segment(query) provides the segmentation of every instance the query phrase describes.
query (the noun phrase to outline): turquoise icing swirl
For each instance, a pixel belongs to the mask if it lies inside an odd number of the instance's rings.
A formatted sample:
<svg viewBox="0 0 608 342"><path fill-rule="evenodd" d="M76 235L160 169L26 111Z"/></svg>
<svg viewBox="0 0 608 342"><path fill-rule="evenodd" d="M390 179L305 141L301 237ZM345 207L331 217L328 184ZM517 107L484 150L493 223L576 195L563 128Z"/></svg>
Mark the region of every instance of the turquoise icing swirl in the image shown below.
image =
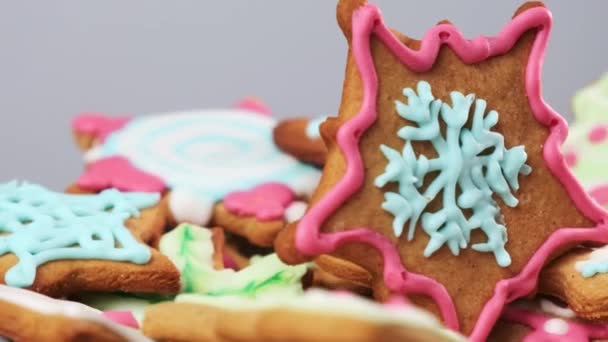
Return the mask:
<svg viewBox="0 0 608 342"><path fill-rule="evenodd" d="M507 240L507 230L502 220L499 206L493 198L494 193L509 207L517 207L518 201L511 191L519 189L518 174L528 175L532 170L526 163L527 155L523 145L506 149L504 136L491 130L498 122L499 116L496 111L486 112L487 102L472 95L466 96L459 92L451 92L451 106L434 97L427 82L418 82L417 92L410 88L405 89L403 93L408 99L408 104L396 101L396 109L399 116L414 123L419 127L408 125L398 131L398 136L406 142L401 152L384 145L379 146L388 161L385 171L375 179L375 185L380 188L392 182L398 183L398 192L385 192L382 208L394 216L393 229L396 236L401 236L405 224L409 221L408 240L413 239L415 227L420 219L423 230L431 237L423 254L428 257L445 244L455 256L468 246L472 229L481 229L488 238L488 242L473 244L472 249L482 252L493 252L498 264L503 267L510 265L511 259L505 248ZM415 152L411 141L426 141L432 145L438 156L432 160ZM425 212L426 206L441 194L442 206L436 213ZM431 183L425 183L425 177L433 174ZM470 127L466 127L471 112L472 116ZM470 218L465 215L466 209L472 211ZM442 133L440 119L447 129Z"/></svg>
<svg viewBox="0 0 608 342"><path fill-rule="evenodd" d="M210 110L206 111L178 112L165 115L145 116L134 119L122 129L111 134L102 145L95 150L95 158L118 156L125 157L136 167L163 179L171 189L187 191L212 202L222 199L226 194L238 190L248 189L263 183L274 182L283 183L299 194L307 194L315 188L321 172L311 166L304 164L281 152L274 144L272 131L276 124L274 119L258 114L240 110Z"/></svg>
<svg viewBox="0 0 608 342"><path fill-rule="evenodd" d="M10 253L15 254L19 261L5 273L5 284L17 287L31 286L35 280L37 267L51 261L71 259L96 259L120 261L128 261L139 264L147 263L151 257L149 248L136 240L125 226L123 221L139 215L139 210L155 205L160 199L159 194L129 193L122 193L112 189L104 191L97 195L71 195L52 192L40 186L26 183L11 182L0 186L0 256Z"/></svg>

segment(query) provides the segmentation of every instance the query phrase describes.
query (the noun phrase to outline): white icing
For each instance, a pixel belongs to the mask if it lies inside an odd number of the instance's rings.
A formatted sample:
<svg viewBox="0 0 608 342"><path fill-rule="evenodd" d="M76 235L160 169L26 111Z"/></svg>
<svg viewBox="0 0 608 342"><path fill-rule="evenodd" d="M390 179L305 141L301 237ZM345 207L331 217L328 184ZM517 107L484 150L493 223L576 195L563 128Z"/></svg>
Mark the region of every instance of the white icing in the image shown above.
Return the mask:
<svg viewBox="0 0 608 342"><path fill-rule="evenodd" d="M291 223L300 220L306 212L308 205L306 202L300 201L296 201L289 205L289 207L285 210L284 214L284 218L286 222Z"/></svg>
<svg viewBox="0 0 608 342"><path fill-rule="evenodd" d="M231 310L259 310L288 309L306 312L316 312L326 314L332 314L379 323L395 324L412 329L435 331L446 339L454 341L467 341L464 337L443 327L439 321L431 314L412 305L394 306L386 306L356 296L317 289L312 289L299 296L291 294L284 295L273 293L253 299L248 298L228 296L220 297L184 294L177 297L176 302L189 302L222 307Z"/></svg>
<svg viewBox="0 0 608 342"><path fill-rule="evenodd" d="M569 308L562 307L549 300L545 299L541 299L540 304L541 309L546 313L563 318L570 319L576 317L576 313Z"/></svg>
<svg viewBox="0 0 608 342"><path fill-rule="evenodd" d="M104 317L101 312L97 310L80 303L55 299L27 290L0 285L0 301L4 301L47 315L62 315L70 318L84 320L93 322L103 326L130 341L152 341L136 330L115 323Z"/></svg>
<svg viewBox="0 0 608 342"><path fill-rule="evenodd" d="M231 192L243 189L248 189L260 184L270 182L279 182L287 185L299 195L308 195L316 188L321 172L314 167L302 163L290 156L281 152L274 144L272 132L277 122L272 118L244 110L207 110L203 111L180 112L154 116L145 116L132 120L122 129L111 134L101 146L101 155L106 157L119 155L126 158L136 167L163 179L171 189L186 189L200 196L218 201Z"/></svg>
<svg viewBox="0 0 608 342"><path fill-rule="evenodd" d="M98 160L103 158L103 149L98 145L93 147L84 153L84 160L86 164L92 163Z"/></svg>
<svg viewBox="0 0 608 342"><path fill-rule="evenodd" d="M210 221L212 215L214 202L213 199L207 198L190 192L186 190L176 189L169 194L169 205L173 218L179 223L189 223L204 226Z"/></svg>
<svg viewBox="0 0 608 342"><path fill-rule="evenodd" d="M546 321L543 327L546 332L551 334L558 335L565 335L567 334L569 330L569 326L567 322L562 319L558 318L554 318Z"/></svg>

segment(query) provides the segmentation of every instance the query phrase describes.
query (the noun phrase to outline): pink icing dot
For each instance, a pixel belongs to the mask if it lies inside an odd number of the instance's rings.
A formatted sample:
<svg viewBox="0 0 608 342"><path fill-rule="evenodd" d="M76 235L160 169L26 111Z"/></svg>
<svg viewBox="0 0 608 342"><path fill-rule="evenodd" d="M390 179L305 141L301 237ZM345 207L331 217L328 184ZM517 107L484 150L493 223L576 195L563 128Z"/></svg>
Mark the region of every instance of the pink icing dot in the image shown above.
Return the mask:
<svg viewBox="0 0 608 342"><path fill-rule="evenodd" d="M136 329L139 329L139 325L137 321L131 311L105 311L101 314L107 318L112 321L121 325Z"/></svg>
<svg viewBox="0 0 608 342"><path fill-rule="evenodd" d="M573 151L569 151L569 152L564 153L564 157L567 165L568 167L572 168L576 166L578 162L578 155L577 153Z"/></svg>
<svg viewBox="0 0 608 342"><path fill-rule="evenodd" d="M279 183L268 183L256 187L249 191L239 191L228 194L224 199L224 205L229 212L241 216L253 216L262 221L269 221L283 218L286 209L295 199L295 195L289 187Z"/></svg>
<svg viewBox="0 0 608 342"><path fill-rule="evenodd" d="M607 139L608 135L608 128L604 125L594 127L589 133L588 136L588 140L592 143L597 144L601 143Z"/></svg>
<svg viewBox="0 0 608 342"><path fill-rule="evenodd" d="M608 204L608 184L603 184L605 185L601 185L597 186L590 191L590 196L594 199L602 206L607 206Z"/></svg>
<svg viewBox="0 0 608 342"><path fill-rule="evenodd" d="M225 253L224 252L223 257L224 268L229 269L235 270L235 271L239 269L237 264L235 260L229 255Z"/></svg>
<svg viewBox="0 0 608 342"><path fill-rule="evenodd" d="M161 192L163 192L166 186L163 180L153 175L137 169L126 159L122 157L111 157L98 160L88 166L84 174L77 180L76 184L81 188L93 191L99 191L111 188L115 188L121 191Z"/></svg>
<svg viewBox="0 0 608 342"><path fill-rule="evenodd" d="M90 113L83 113L76 117L72 122L72 126L74 131L85 134L91 134L103 142L111 133L124 127L131 119L130 117L110 117L102 114Z"/></svg>
<svg viewBox="0 0 608 342"><path fill-rule="evenodd" d="M271 112L270 108L261 101L255 98L250 97L242 100L237 104L237 108L250 111L266 116L271 116Z"/></svg>

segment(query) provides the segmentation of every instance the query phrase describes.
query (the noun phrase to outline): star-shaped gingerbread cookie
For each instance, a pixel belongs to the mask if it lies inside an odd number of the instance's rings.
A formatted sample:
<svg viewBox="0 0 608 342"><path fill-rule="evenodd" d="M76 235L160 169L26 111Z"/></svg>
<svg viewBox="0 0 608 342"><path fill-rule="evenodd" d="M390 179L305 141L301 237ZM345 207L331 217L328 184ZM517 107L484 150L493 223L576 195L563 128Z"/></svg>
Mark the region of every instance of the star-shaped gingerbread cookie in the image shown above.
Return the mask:
<svg viewBox="0 0 608 342"><path fill-rule="evenodd" d="M154 224L151 218L160 198L158 194L136 193L124 193L114 190L107 190L95 195L73 195L52 192L40 186L26 183L11 182L0 186L0 284L24 288L55 297L65 297L82 291L147 293L170 294L178 292L180 288L180 274L168 258L143 243L133 232L146 231L139 226ZM144 217L142 210L148 210L148 217Z"/></svg>
<svg viewBox="0 0 608 342"><path fill-rule="evenodd" d="M439 314L448 326L461 331L476 341L485 339L505 304L534 291L539 272L547 261L583 241L608 241L605 212L590 199L568 170L559 148L567 133L567 123L543 101L540 86L541 65L552 22L551 13L539 3L525 4L496 37L479 37L468 41L454 25L444 22L430 29L419 41L388 29L377 7L360 0L341 0L338 6L338 20L350 46L341 106L337 119L328 119L320 128L329 152L323 174L308 211L300 221L283 231L274 246L285 261L296 262L327 252L360 265L372 273L375 296L384 300L392 293L407 295L415 302Z"/></svg>

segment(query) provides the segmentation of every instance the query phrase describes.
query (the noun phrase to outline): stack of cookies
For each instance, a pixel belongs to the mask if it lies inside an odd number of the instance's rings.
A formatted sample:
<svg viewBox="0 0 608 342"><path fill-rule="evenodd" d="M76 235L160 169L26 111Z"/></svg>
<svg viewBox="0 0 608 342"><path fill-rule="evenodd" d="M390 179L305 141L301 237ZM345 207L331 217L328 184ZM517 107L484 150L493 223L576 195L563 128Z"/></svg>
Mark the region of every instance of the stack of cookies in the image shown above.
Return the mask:
<svg viewBox="0 0 608 342"><path fill-rule="evenodd" d="M543 100L540 85L541 67L552 23L551 13L540 3L525 3L497 36L468 39L450 22L440 22L417 41L387 27L379 9L363 0L340 0L337 19L349 46L341 106L337 115L277 121L267 107L257 99L246 99L231 109L180 112L134 117L119 117L86 112L72 121L75 140L84 153L84 173L61 194L31 183L15 181L0 185L0 338L16 341L455 341L593 341L608 338L608 231L608 188L604 174L608 135L608 79L602 80L576 95L576 121L570 141L566 121Z"/></svg>

